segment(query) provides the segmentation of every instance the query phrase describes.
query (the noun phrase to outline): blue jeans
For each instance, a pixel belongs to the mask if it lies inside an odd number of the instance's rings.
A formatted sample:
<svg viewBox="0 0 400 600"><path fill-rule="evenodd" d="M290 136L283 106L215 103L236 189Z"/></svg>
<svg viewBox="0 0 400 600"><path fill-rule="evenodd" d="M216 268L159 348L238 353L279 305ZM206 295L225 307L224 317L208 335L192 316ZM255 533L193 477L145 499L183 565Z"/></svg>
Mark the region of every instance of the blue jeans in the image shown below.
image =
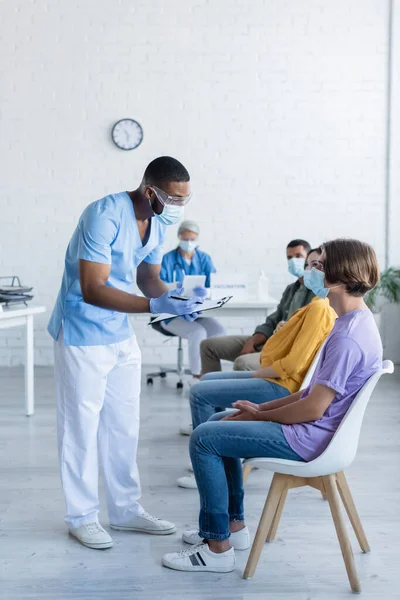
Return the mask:
<svg viewBox="0 0 400 600"><path fill-rule="evenodd" d="M285 438L280 424L274 422L244 421L219 421L226 413L222 412L212 418L209 422L199 425L193 432L190 439L190 456L200 496L199 534L203 539L224 541L230 537L229 521L244 521L244 511L243 500L244 494L241 458L266 457L286 459L304 462L302 458L290 447Z"/></svg>
<svg viewBox="0 0 400 600"><path fill-rule="evenodd" d="M198 425L207 421L216 411L227 408L232 408L232 403L238 400L247 400L257 404L261 404L268 401L285 397L291 394L289 390L278 384L258 378L253 377L251 371L234 371L232 372L218 372L206 374L201 381L193 386L190 391L190 404L193 426L194 430Z"/></svg>

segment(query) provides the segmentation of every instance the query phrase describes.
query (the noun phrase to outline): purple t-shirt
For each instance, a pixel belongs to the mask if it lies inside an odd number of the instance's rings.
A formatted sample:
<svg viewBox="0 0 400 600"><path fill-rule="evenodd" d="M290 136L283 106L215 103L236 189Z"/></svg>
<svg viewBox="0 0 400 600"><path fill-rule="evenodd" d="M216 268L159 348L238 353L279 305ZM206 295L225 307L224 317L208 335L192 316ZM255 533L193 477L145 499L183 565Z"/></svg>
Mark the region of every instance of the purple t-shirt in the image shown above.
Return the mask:
<svg viewBox="0 0 400 600"><path fill-rule="evenodd" d="M290 425L282 425L283 432L288 443L295 452L306 461L314 460L326 449L357 393L368 379L382 367L382 344L379 332L372 314L369 310L356 310L342 316L336 320L333 330L327 339L310 384L304 391L301 397L305 397L315 384L321 384L335 391L336 395L320 420L316 421Z"/></svg>

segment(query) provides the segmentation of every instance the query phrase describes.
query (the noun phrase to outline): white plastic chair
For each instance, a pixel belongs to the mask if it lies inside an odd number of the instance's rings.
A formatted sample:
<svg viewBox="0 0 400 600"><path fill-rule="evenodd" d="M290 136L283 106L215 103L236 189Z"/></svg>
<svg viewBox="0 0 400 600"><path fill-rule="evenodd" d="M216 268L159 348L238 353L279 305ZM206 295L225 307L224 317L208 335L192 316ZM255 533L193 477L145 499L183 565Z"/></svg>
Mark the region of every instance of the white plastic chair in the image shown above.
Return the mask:
<svg viewBox="0 0 400 600"><path fill-rule="evenodd" d="M307 388L311 381L312 377L313 376L320 357L323 349L325 345L326 341L324 342L323 342L316 354L312 362L310 367L307 372L305 378L304 378L300 388L301 391Z"/></svg>
<svg viewBox="0 0 400 600"><path fill-rule="evenodd" d="M343 471L352 463L356 455L362 422L368 402L377 383L383 374L393 373L394 367L392 361L384 361L381 370L370 378L356 396L339 427L325 451L314 460L307 463L273 458L255 458L245 460L245 465L274 472L272 481L246 567L243 576L246 580L254 575L265 541L271 542L275 537L286 498L289 489L308 485L321 491L328 500L351 587L354 592L360 592L360 586L355 566L353 554L340 505L339 493L363 553L370 549Z"/></svg>
<svg viewBox="0 0 400 600"><path fill-rule="evenodd" d="M301 385L300 390L301 391L307 388L310 383L318 362L324 346L326 342L323 342L316 354L311 364ZM243 464L243 480L245 484L251 472L257 466L246 460ZM232 409L231 413L235 412L235 409Z"/></svg>

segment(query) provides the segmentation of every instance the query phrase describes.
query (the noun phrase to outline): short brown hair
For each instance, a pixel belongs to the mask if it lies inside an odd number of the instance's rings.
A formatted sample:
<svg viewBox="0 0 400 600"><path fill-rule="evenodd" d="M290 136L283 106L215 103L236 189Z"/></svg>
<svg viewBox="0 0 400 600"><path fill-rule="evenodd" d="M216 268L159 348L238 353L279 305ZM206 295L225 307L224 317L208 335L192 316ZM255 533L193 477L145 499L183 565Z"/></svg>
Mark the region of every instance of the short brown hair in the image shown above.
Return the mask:
<svg viewBox="0 0 400 600"><path fill-rule="evenodd" d="M369 244L353 239L338 239L322 244L326 254L326 261L324 267L325 276L327 281L331 284L340 283L345 284L347 293L352 296L361 297L376 286L379 280L379 267L376 255L374 250Z"/></svg>

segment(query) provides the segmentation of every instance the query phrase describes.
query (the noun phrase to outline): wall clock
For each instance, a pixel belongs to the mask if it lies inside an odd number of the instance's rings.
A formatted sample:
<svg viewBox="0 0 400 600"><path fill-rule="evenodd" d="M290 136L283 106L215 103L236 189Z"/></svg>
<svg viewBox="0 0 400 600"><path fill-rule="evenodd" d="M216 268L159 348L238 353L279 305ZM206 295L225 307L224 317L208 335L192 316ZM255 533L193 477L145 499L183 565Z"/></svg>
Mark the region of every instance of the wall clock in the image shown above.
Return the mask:
<svg viewBox="0 0 400 600"><path fill-rule="evenodd" d="M117 147L123 150L132 150L138 147L141 143L143 139L143 130L140 124L132 118L125 118L116 122L113 127L111 135L113 141Z"/></svg>

